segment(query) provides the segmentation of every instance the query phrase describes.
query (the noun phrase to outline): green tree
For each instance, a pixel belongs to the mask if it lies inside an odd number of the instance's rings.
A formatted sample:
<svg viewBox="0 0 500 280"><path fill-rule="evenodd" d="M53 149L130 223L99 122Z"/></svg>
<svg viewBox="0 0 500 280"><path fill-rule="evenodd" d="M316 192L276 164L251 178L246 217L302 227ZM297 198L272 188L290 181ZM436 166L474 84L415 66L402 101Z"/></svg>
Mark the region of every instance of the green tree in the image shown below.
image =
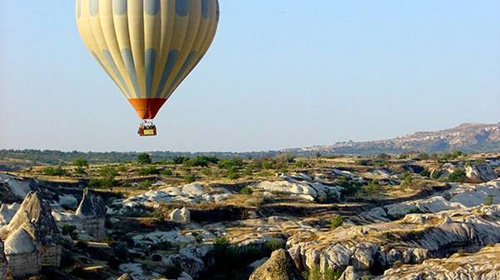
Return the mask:
<svg viewBox="0 0 500 280"><path fill-rule="evenodd" d="M82 168L90 166L89 165L89 164L87 160L83 158L78 158L72 161L74 162L72 164L77 167L82 167Z"/></svg>
<svg viewBox="0 0 500 280"><path fill-rule="evenodd" d="M137 156L137 162L140 164L151 164L152 162L151 156L149 154L145 153L142 153Z"/></svg>

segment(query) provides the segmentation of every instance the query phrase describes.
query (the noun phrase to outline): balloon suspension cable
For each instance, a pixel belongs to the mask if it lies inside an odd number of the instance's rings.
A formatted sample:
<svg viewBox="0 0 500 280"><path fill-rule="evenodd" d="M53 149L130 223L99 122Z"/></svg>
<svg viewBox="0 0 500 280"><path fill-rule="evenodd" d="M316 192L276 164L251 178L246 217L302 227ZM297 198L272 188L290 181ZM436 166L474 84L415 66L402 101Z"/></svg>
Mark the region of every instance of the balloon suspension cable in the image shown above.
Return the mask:
<svg viewBox="0 0 500 280"><path fill-rule="evenodd" d="M138 134L141 136L156 136L157 134L157 130L152 120L142 120L139 126Z"/></svg>

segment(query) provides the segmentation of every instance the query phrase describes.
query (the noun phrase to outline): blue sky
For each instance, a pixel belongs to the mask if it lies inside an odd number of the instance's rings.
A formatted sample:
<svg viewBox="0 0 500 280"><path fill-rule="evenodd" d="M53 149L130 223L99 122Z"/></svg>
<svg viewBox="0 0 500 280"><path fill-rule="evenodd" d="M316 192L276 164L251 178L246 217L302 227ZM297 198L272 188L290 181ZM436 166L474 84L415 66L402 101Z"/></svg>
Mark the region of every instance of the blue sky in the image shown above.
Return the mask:
<svg viewBox="0 0 500 280"><path fill-rule="evenodd" d="M55 1L0 1L0 148L25 148L94 151L140 151L163 150L188 151L243 151L276 149L326 144L347 140L357 141L383 139L417 131L443 129L465 122L480 122L493 123L500 121L500 0L428 0L410 1L388 0L319 1L287 0L220 0L221 20L215 41L205 58L172 97L155 120L161 136L143 140L135 135L139 119L119 90L92 58L82 44L74 20L73 1L59 0Z"/></svg>

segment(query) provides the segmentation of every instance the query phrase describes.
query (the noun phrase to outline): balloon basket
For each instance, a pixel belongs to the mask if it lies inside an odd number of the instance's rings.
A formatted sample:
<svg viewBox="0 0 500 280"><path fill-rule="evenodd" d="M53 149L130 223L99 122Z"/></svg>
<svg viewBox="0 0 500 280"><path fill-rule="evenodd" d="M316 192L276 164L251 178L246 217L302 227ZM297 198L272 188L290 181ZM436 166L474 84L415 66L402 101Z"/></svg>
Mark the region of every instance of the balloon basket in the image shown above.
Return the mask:
<svg viewBox="0 0 500 280"><path fill-rule="evenodd" d="M155 124L150 121L143 121L139 126L138 135L142 137L147 137L156 136L157 134L157 130Z"/></svg>

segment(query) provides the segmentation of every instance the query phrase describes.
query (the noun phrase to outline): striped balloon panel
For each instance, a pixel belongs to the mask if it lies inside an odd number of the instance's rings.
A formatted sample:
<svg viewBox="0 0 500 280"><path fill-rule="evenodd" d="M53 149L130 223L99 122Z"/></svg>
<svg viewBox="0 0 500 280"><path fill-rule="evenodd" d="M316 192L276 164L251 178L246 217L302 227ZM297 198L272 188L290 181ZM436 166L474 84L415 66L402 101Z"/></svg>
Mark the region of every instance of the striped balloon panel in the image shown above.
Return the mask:
<svg viewBox="0 0 500 280"><path fill-rule="evenodd" d="M121 90L143 119L152 119L160 108L198 63L208 50L215 36L219 18L219 7L218 0L76 0L76 15L78 28L84 43L95 58Z"/></svg>

